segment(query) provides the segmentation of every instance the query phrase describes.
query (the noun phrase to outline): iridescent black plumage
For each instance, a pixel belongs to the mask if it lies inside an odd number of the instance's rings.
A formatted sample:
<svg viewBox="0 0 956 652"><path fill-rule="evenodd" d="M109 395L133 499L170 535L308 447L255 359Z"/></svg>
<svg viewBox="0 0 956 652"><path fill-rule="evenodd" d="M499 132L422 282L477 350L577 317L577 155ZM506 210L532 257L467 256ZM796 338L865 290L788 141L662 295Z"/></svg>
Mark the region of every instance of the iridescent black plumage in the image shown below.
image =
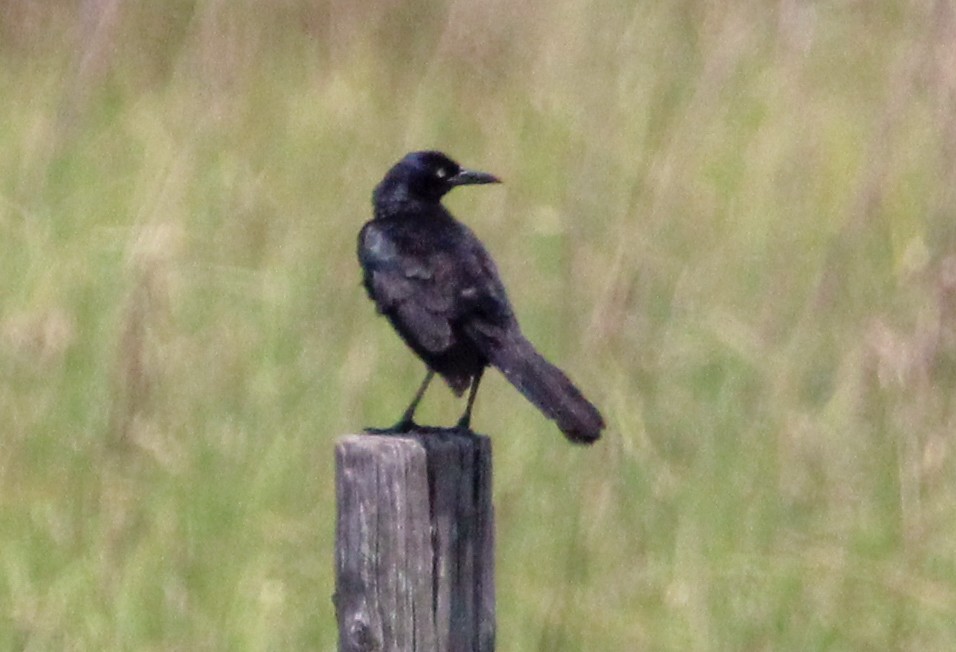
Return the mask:
<svg viewBox="0 0 956 652"><path fill-rule="evenodd" d="M402 418L391 430L406 431L414 428L413 413L434 373L438 373L459 396L470 386L468 405L457 426L468 429L474 400L484 368L491 365L499 369L512 384L575 443L591 443L598 439L605 424L600 414L559 369L545 360L522 334L491 257L470 229L453 218L439 200L455 186L499 182L493 175L464 169L440 152L417 152L408 155L390 169L373 193L374 219L363 226L358 238L358 256L364 272L363 285L381 313L387 317L404 341L429 367L428 375Z"/></svg>

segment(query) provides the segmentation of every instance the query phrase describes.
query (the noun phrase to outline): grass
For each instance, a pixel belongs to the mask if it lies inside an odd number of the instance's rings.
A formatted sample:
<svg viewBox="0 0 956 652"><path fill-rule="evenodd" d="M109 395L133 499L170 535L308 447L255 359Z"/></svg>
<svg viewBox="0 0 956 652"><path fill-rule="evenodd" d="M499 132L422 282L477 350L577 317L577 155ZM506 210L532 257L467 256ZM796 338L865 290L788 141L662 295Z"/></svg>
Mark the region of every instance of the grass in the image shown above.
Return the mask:
<svg viewBox="0 0 956 652"><path fill-rule="evenodd" d="M621 2L336 4L299 2L41 3L43 7L0 1L0 236L0 507L0 649L334 649L332 448L337 435L396 419L423 371L363 296L354 254L354 234L369 214L369 192L387 167L407 150L434 147L506 179L505 187L456 193L448 201L493 250L527 333L601 405L610 425L605 441L590 450L573 449L499 377L488 379L474 424L495 439L500 649L512 650L761 650L952 649L956 643L954 396L956 388L956 153L953 114L956 19L949 3L625 3ZM422 406L426 421L453 422L461 405L439 389Z"/></svg>

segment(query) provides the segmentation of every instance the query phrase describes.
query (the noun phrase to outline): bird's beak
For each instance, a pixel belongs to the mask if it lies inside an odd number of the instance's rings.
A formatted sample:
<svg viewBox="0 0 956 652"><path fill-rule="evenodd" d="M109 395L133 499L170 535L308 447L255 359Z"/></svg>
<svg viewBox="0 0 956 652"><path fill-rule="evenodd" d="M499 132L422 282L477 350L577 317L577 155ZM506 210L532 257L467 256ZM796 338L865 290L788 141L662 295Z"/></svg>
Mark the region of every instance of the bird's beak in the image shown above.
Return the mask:
<svg viewBox="0 0 956 652"><path fill-rule="evenodd" d="M484 184L501 183L500 179L491 174L483 172L465 169L460 169L460 171L449 179L450 184L454 186L465 185L475 185Z"/></svg>

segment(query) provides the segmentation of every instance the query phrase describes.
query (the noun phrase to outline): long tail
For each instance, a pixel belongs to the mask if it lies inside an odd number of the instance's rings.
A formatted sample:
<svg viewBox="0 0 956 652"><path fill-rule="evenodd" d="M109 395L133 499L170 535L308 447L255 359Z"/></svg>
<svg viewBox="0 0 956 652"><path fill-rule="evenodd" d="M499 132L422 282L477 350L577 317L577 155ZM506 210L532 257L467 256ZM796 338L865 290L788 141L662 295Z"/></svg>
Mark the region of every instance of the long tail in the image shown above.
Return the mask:
<svg viewBox="0 0 956 652"><path fill-rule="evenodd" d="M483 337L483 351L493 365L500 370L513 386L517 389L546 416L554 421L565 436L573 443L590 444L599 439L605 423L598 409L586 399L562 371L550 363L537 352L532 344L519 332L509 332L493 344Z"/></svg>

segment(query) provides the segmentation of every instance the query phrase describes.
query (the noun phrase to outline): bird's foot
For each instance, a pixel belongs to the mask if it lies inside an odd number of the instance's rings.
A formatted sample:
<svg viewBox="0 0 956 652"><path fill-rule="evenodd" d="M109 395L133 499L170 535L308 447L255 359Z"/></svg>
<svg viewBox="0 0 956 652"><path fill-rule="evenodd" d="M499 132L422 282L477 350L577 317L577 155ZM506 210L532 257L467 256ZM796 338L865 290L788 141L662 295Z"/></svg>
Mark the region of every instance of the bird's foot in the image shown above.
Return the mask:
<svg viewBox="0 0 956 652"><path fill-rule="evenodd" d="M367 427L363 429L366 434L379 435L403 435L415 430L419 430L420 426L410 419L403 419L392 426L385 428L373 428Z"/></svg>

